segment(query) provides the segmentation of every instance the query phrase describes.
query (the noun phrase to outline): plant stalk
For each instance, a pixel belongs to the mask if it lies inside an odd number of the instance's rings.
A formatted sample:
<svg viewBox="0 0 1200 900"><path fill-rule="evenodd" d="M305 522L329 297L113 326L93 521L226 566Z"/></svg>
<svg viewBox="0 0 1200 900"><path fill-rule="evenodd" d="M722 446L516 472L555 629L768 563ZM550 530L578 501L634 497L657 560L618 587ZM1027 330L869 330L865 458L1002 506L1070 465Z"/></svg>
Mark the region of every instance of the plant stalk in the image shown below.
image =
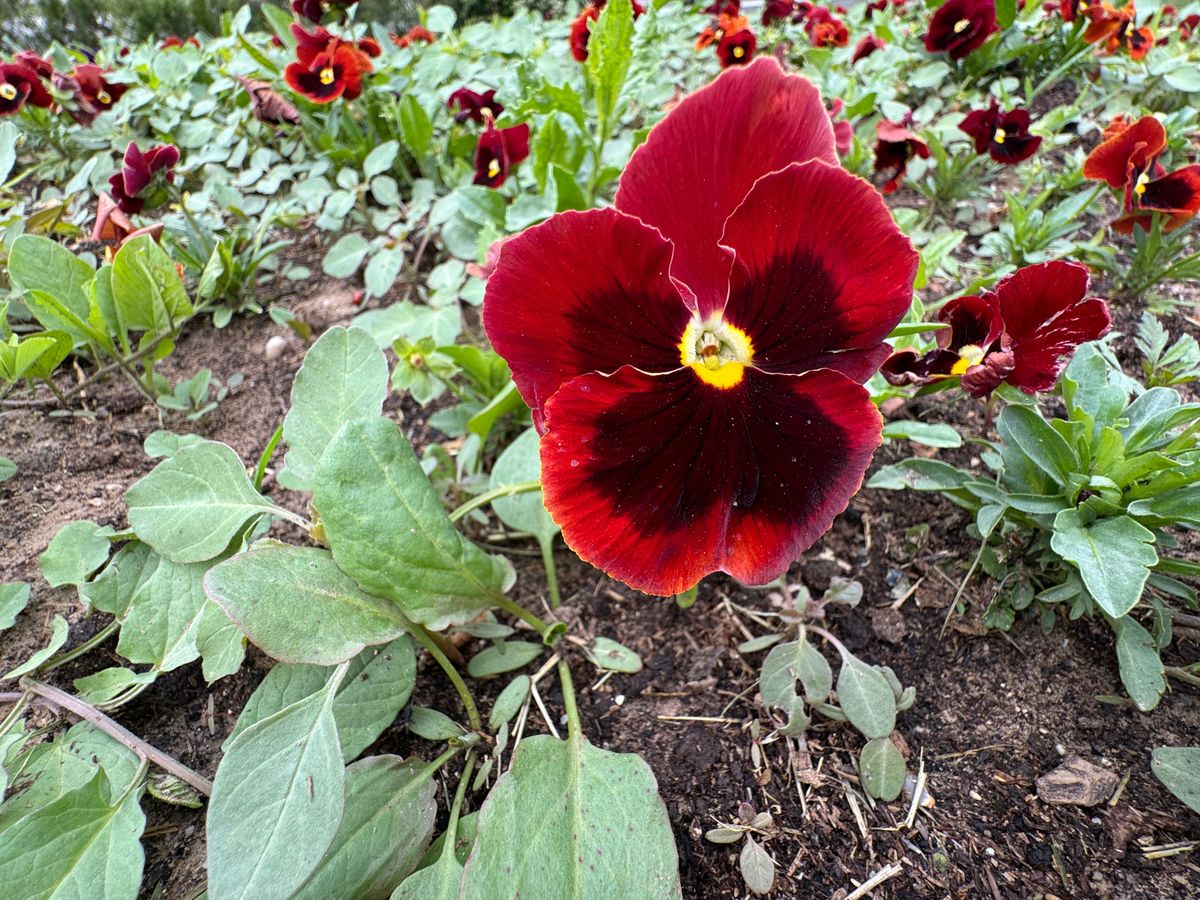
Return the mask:
<svg viewBox="0 0 1200 900"><path fill-rule="evenodd" d="M423 626L412 623L412 634L438 663L458 693L463 704L472 730L482 733L484 729L480 714L469 689L458 671L450 661L432 636Z"/></svg>

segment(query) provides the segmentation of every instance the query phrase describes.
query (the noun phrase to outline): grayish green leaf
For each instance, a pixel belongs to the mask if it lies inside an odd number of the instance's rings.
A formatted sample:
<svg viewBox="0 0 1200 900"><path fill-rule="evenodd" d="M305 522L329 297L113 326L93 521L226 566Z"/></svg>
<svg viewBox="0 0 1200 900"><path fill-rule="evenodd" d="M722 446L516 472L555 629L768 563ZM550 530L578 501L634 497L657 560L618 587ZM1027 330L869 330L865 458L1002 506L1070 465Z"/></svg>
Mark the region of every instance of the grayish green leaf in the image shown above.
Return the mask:
<svg viewBox="0 0 1200 900"><path fill-rule="evenodd" d="M1152 754L1151 767L1154 774L1177 798L1195 812L1200 813L1200 747L1156 747Z"/></svg>
<svg viewBox="0 0 1200 900"><path fill-rule="evenodd" d="M114 532L110 526L101 526L85 519L68 523L59 530L38 559L43 576L52 587L81 584L108 559L111 544L109 538Z"/></svg>
<svg viewBox="0 0 1200 900"><path fill-rule="evenodd" d="M590 653L591 657L598 667L614 671L631 674L641 671L643 666L641 658L636 652L614 640L603 636L595 638Z"/></svg>
<svg viewBox="0 0 1200 900"><path fill-rule="evenodd" d="M468 672L473 678L482 679L518 669L528 664L538 657L545 648L542 644L518 641L499 641L474 656L468 663Z"/></svg>
<svg viewBox="0 0 1200 900"><path fill-rule="evenodd" d="M464 732L462 728L450 718L437 710L417 706L412 709L409 724L409 730L419 736L432 741L442 741L461 736Z"/></svg>
<svg viewBox="0 0 1200 900"><path fill-rule="evenodd" d="M885 737L870 740L863 749L860 758L860 769L863 779L863 785L870 796L890 802L899 796L903 787L906 766L902 755L890 739Z"/></svg>
<svg viewBox="0 0 1200 900"><path fill-rule="evenodd" d="M1138 604L1151 567L1158 562L1153 533L1128 516L1118 516L1098 519L1085 523L1078 508L1071 508L1060 511L1055 518L1051 546L1055 553L1076 566L1088 591L1099 606L1114 619L1122 617Z"/></svg>
<svg viewBox="0 0 1200 900"><path fill-rule="evenodd" d="M837 681L838 703L850 722L867 738L884 738L889 736L895 727L896 711L896 700L888 681L882 673L848 653L843 653Z"/></svg>
<svg viewBox="0 0 1200 900"><path fill-rule="evenodd" d="M739 868L748 889L755 894L764 895L773 891L775 880L775 864L770 855L747 833L739 859Z"/></svg>
<svg viewBox="0 0 1200 900"><path fill-rule="evenodd" d="M530 676L522 674L515 677L496 698L488 719L489 728L494 731L514 717L526 701L530 693L531 681Z"/></svg>
<svg viewBox="0 0 1200 900"><path fill-rule="evenodd" d="M512 485L540 480L539 438L534 428L529 428L511 443L497 459L490 477L489 489L494 490ZM507 497L500 497L493 501L492 505L498 517L513 530L530 532L543 541L550 540L560 531L546 511L540 490Z"/></svg>
<svg viewBox="0 0 1200 900"><path fill-rule="evenodd" d="M29 584L22 582L0 583L0 630L7 629L14 624L17 616L27 605L31 592L31 588Z"/></svg>
<svg viewBox="0 0 1200 900"><path fill-rule="evenodd" d="M35 652L22 664L14 668L0 679L4 680L17 678L35 671L40 665L51 658L67 641L69 634L69 627L67 621L60 615L55 615L51 624L52 632L49 643L43 648Z"/></svg>
<svg viewBox="0 0 1200 900"><path fill-rule="evenodd" d="M1152 635L1130 616L1126 615L1111 622L1117 637L1117 655L1121 680L1137 708L1143 712L1147 712L1155 708L1167 686L1164 674L1164 668Z"/></svg>

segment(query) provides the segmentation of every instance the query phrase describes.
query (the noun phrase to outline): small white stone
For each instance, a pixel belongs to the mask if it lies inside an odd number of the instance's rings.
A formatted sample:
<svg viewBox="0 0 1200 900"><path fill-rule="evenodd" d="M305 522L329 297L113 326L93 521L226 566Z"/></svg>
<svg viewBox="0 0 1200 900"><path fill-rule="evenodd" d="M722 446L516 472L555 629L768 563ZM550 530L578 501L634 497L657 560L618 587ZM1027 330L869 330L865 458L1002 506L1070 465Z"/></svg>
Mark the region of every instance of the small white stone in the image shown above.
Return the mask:
<svg viewBox="0 0 1200 900"><path fill-rule="evenodd" d="M281 357L288 344L286 337L278 335L274 335L267 340L264 350L264 355L267 360L274 360Z"/></svg>

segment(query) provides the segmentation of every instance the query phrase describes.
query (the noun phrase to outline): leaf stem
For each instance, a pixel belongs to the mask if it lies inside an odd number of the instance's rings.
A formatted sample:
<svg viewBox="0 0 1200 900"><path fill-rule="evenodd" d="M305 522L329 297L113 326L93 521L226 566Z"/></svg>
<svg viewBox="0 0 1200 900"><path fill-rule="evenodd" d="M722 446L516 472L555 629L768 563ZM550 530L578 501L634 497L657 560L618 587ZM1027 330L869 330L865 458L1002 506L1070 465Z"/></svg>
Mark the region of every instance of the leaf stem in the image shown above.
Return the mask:
<svg viewBox="0 0 1200 900"><path fill-rule="evenodd" d="M557 609L561 602L560 594L553 551L553 538L546 540L539 539L543 561L547 579L547 587L550 599L550 605L552 609Z"/></svg>
<svg viewBox="0 0 1200 900"><path fill-rule="evenodd" d="M83 655L104 642L120 628L120 621L114 620L98 631L90 638L84 641L77 646L47 661L36 669L40 673L45 673L57 668Z"/></svg>
<svg viewBox="0 0 1200 900"><path fill-rule="evenodd" d="M13 702L14 706L0 723L0 740L6 735L19 720L30 702L31 694L27 692L6 692L0 694L0 703Z"/></svg>
<svg viewBox="0 0 1200 900"><path fill-rule="evenodd" d="M452 523L457 522L469 513L500 498L541 490L541 481L529 481L506 486L490 490L480 494L463 503L449 514L449 518Z"/></svg>
<svg viewBox="0 0 1200 900"><path fill-rule="evenodd" d="M468 687L457 670L428 631L422 626L412 622L412 634L441 667L458 693L463 704L472 730L482 733L484 729L480 714Z"/></svg>
<svg viewBox="0 0 1200 900"><path fill-rule="evenodd" d="M560 659L557 667L562 688L564 708L567 719L569 740L577 743L582 740L584 736L577 706L573 683L568 663L565 659Z"/></svg>
<svg viewBox="0 0 1200 900"><path fill-rule="evenodd" d="M52 686L24 676L20 681L20 686L29 692L37 695L46 705L57 706L90 723L145 759L184 781L206 796L211 796L212 782L143 740L81 699Z"/></svg>
<svg viewBox="0 0 1200 900"><path fill-rule="evenodd" d="M255 489L260 491L266 469L283 434L283 426L281 423L274 432L264 448L255 469L255 473L253 483Z"/></svg>
<svg viewBox="0 0 1200 900"><path fill-rule="evenodd" d="M552 630L552 626L533 613L496 591L491 596L495 603L501 608L530 625L545 641L548 633Z"/></svg>
<svg viewBox="0 0 1200 900"><path fill-rule="evenodd" d="M805 630L816 634L830 643L839 653L842 657L853 657L853 655L838 638L823 628L809 624L803 626Z"/></svg>

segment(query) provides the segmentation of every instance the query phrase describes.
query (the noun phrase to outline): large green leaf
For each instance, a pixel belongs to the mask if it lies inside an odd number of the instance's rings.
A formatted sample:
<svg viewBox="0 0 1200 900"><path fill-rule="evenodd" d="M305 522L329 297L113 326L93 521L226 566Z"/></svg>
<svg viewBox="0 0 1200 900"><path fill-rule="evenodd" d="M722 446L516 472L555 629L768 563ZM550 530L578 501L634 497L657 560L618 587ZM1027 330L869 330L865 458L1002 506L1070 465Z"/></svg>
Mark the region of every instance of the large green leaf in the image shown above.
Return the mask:
<svg viewBox="0 0 1200 900"><path fill-rule="evenodd" d="M0 583L0 631L11 627L15 622L17 616L27 605L31 591L30 584L22 582Z"/></svg>
<svg viewBox="0 0 1200 900"><path fill-rule="evenodd" d="M894 728L897 710L895 695L885 676L877 669L863 662L849 653L843 653L837 681L837 691L838 703L849 720L867 738L887 738Z"/></svg>
<svg viewBox="0 0 1200 900"><path fill-rule="evenodd" d="M168 331L181 318L191 313L192 306L172 260L151 236L144 235L123 244L113 260L111 282L113 299L119 319L126 329L162 334Z"/></svg>
<svg viewBox="0 0 1200 900"><path fill-rule="evenodd" d="M254 489L237 454L225 444L207 441L185 448L165 460L126 491L129 525L141 539L167 558L180 563L199 562L212 559L221 554L252 518L273 511L274 507Z"/></svg>
<svg viewBox="0 0 1200 900"><path fill-rule="evenodd" d="M520 897L524 900L642 900L663 900L681 895L673 833L651 769L639 756L599 750L578 734L565 741L544 735L524 739L517 748L511 769L498 780L481 809L475 846L464 870L462 900L493 900Z"/></svg>
<svg viewBox="0 0 1200 900"><path fill-rule="evenodd" d="M386 646L365 648L353 659L334 702L334 714L344 758L348 763L369 747L395 719L411 695L415 680L415 654L408 636L401 636ZM271 669L242 709L234 729L225 742L225 747L248 727L316 691L327 681L331 670L325 666L278 664Z"/></svg>
<svg viewBox="0 0 1200 900"><path fill-rule="evenodd" d="M313 498L338 566L368 591L393 600L408 618L434 629L462 622L479 611L493 605L509 571L503 561L483 553L453 528L407 440L394 423L382 418L355 420L342 427L326 449L316 473Z"/></svg>
<svg viewBox="0 0 1200 900"><path fill-rule="evenodd" d="M339 680L333 677L320 691L249 727L230 745L217 770L207 815L208 891L211 900L242 898L249 900L281 900L291 896L317 867L336 836L343 815L345 783L343 764L332 707Z"/></svg>
<svg viewBox="0 0 1200 900"><path fill-rule="evenodd" d="M111 799L109 787L103 774L99 772L88 783L18 821L0 835L0 881L4 896L44 900L91 898L98 900L133 900L140 886L145 857L139 840L146 821L139 804L141 789L130 789Z"/></svg>
<svg viewBox="0 0 1200 900"><path fill-rule="evenodd" d="M1058 513L1054 521L1051 548L1064 559L1076 566L1090 595L1109 616L1118 619L1127 613L1139 602L1150 568L1158 562L1153 533L1128 516L1107 517L1086 522L1079 509L1071 508Z"/></svg>
<svg viewBox="0 0 1200 900"><path fill-rule="evenodd" d="M1151 765L1153 773L1175 796L1195 812L1200 813L1200 745L1189 747L1160 747L1153 749Z"/></svg>
<svg viewBox="0 0 1200 900"><path fill-rule="evenodd" d="M382 755L361 760L346 769L345 809L339 829L320 866L294 896L295 900L375 900L387 897L418 864L432 836L437 809L435 800L437 767L415 758L406 761L396 756Z"/></svg>
<svg viewBox="0 0 1200 900"><path fill-rule="evenodd" d="M1117 635L1117 655L1121 680L1137 708L1143 712L1147 712L1155 708L1167 686L1164 673L1164 667L1153 637L1143 626L1129 615L1113 620L1112 625Z"/></svg>
<svg viewBox="0 0 1200 900"><path fill-rule="evenodd" d="M1065 485L1070 475L1079 470L1080 465L1075 453L1063 437L1033 408L1019 405L1010 405L1001 413L1008 435L1019 448L1037 467L1050 476L1060 485Z"/></svg>
<svg viewBox="0 0 1200 900"><path fill-rule="evenodd" d="M38 559L43 576L52 587L80 584L107 560L111 547L110 537L115 533L111 527L98 525L88 520L77 520L64 525L55 535Z"/></svg>
<svg viewBox="0 0 1200 900"><path fill-rule="evenodd" d="M280 662L332 665L351 658L367 646L386 643L406 632L408 624L393 603L365 592L337 566L327 550L274 545L236 555L212 568L204 579L205 590L255 645Z"/></svg>
<svg viewBox="0 0 1200 900"><path fill-rule="evenodd" d="M379 415L388 390L388 369L386 359L369 334L361 329L336 327L328 330L311 348L295 377L291 392L291 407L284 421L284 439L289 448L285 460L287 468L281 476L289 487L311 491L313 476L322 453L342 425L353 419Z"/></svg>
<svg viewBox="0 0 1200 900"><path fill-rule="evenodd" d="M1162 524L1186 524L1200 529L1200 484L1173 490L1153 498L1138 500L1130 504L1127 509L1130 516L1146 517Z"/></svg>
<svg viewBox="0 0 1200 900"><path fill-rule="evenodd" d="M90 304L86 287L95 275L93 268L60 244L41 236L25 234L16 238L10 249L7 263L11 280L25 291L41 291L56 298L79 319L88 321Z"/></svg>

